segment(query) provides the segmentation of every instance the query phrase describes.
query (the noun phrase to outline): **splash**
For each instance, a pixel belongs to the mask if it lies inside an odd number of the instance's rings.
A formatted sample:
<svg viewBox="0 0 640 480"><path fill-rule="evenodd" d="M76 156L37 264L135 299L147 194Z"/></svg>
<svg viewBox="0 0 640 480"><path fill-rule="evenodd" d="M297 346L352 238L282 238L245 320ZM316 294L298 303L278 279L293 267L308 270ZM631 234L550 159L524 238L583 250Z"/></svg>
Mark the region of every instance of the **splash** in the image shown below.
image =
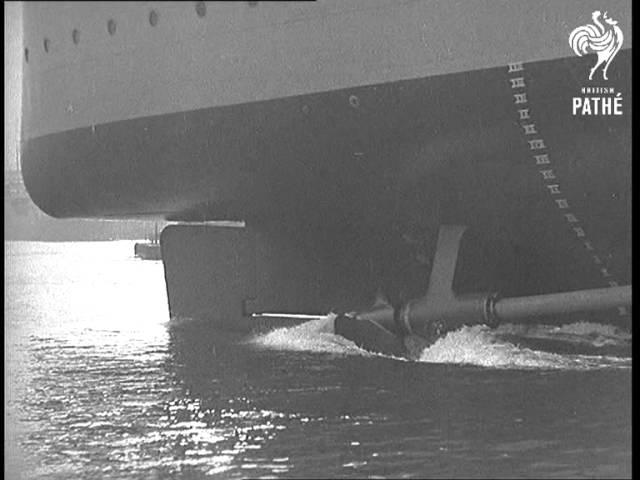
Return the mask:
<svg viewBox="0 0 640 480"><path fill-rule="evenodd" d="M630 342L630 335L611 326L581 322L560 327L547 325L530 326L506 324L494 329L481 325L465 327L449 333L421 351L415 361L426 363L446 363L504 369L556 369L587 370L603 368L631 368L631 358L603 355L563 354L522 347L516 339L538 338L565 339L575 343L585 342L590 343L603 341L600 337L606 337L612 343ZM351 341L333 333L333 321L336 315L330 314L325 317L292 327L277 328L269 332L252 337L248 343L262 348L285 351L302 351L351 355L392 357L363 350ZM507 342L504 337L516 340Z"/></svg>
<svg viewBox="0 0 640 480"><path fill-rule="evenodd" d="M341 336L334 333L334 324L335 314L328 314L326 317L310 321L291 327L278 328L263 334L256 335L249 339L247 343L269 349L289 351L303 351L345 354L366 355L372 355L361 349L354 343Z"/></svg>
<svg viewBox="0 0 640 480"><path fill-rule="evenodd" d="M573 354L569 355L530 349L500 339L499 332L482 325L470 327L464 327L448 334L423 351L418 361L433 363L449 363L473 365L496 368L529 369L587 369L630 366L630 359L611 356Z"/></svg>

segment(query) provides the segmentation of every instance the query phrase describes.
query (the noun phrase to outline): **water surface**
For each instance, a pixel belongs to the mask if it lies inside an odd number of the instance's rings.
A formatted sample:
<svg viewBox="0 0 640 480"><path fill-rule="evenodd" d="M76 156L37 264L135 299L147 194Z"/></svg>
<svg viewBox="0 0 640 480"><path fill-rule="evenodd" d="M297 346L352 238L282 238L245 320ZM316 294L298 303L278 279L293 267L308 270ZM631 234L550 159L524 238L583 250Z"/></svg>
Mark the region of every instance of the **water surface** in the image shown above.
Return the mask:
<svg viewBox="0 0 640 480"><path fill-rule="evenodd" d="M414 362L371 354L330 333L329 319L314 320L300 325L247 335L214 330L200 321L168 318L162 263L134 259L132 242L49 243L5 242L5 471L9 478L122 478L453 477L631 477L631 336L614 328L590 323L578 323L561 327L504 325L495 330L480 326L455 331L429 348Z"/></svg>

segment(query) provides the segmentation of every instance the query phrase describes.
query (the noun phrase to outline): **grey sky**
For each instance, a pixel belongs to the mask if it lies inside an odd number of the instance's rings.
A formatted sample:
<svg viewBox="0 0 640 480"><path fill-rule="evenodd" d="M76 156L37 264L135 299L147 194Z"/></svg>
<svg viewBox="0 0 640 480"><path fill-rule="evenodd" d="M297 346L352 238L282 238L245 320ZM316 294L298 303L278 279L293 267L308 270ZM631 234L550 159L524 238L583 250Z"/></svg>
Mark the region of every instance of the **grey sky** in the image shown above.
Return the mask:
<svg viewBox="0 0 640 480"><path fill-rule="evenodd" d="M21 73L22 73L21 53L22 35L21 14L22 2L4 2L4 18L5 78L5 148L4 169L16 169L16 151L18 147L20 124Z"/></svg>

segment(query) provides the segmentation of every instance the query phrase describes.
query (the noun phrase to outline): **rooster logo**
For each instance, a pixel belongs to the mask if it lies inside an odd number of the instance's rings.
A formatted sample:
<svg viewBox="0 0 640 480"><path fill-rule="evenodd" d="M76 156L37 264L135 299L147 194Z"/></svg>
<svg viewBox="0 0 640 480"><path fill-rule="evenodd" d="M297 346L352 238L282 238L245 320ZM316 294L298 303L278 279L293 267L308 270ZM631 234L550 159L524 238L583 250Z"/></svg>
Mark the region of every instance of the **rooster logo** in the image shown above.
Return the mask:
<svg viewBox="0 0 640 480"><path fill-rule="evenodd" d="M594 11L592 14L593 24L589 24L578 27L572 31L569 37L569 44L577 56L581 56L590 53L597 53L597 63L590 71L589 80L592 80L593 74L600 65L604 64L603 71L603 78L607 80L607 70L611 62L622 46L623 40L623 34L621 29L617 26L618 22L608 17L607 12ZM607 26L604 26L600 21L601 16Z"/></svg>

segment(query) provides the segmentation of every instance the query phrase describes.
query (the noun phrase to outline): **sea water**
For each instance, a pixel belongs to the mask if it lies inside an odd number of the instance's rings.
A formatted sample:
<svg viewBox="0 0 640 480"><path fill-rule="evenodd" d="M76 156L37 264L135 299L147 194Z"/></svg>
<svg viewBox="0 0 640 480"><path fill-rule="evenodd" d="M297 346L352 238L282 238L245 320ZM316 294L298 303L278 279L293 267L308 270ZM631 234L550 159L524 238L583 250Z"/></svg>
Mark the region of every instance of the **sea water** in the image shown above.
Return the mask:
<svg viewBox="0 0 640 480"><path fill-rule="evenodd" d="M482 326L466 327L447 335L422 352L417 362L365 352L349 341L332 333L331 316L248 335L216 330L196 319L169 319L162 263L133 258L133 242L42 243L5 241L5 472L8 478L156 478L419 477L631 477L631 335L611 326L581 322L563 326L506 324L494 330Z"/></svg>

